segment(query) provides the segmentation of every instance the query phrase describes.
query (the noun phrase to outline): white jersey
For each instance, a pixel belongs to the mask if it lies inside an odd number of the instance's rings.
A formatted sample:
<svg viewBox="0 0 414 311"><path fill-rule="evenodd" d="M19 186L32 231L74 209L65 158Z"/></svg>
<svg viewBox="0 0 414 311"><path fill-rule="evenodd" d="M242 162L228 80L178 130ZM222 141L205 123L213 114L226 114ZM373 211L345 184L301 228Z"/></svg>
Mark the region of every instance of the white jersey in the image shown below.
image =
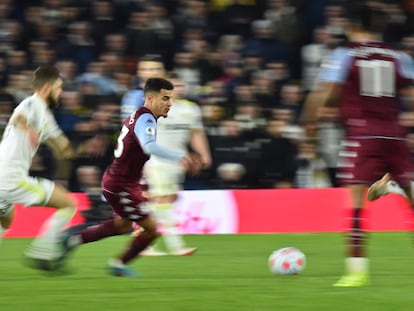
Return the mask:
<svg viewBox="0 0 414 311"><path fill-rule="evenodd" d="M193 102L184 99L180 99L173 102L167 118L159 118L157 122L157 135L156 139L158 144L174 151L186 153L191 136L191 130L196 129L203 129L201 110L197 104ZM166 162L166 160L152 155L149 161L152 163Z"/></svg>
<svg viewBox="0 0 414 311"><path fill-rule="evenodd" d="M31 145L28 138L27 132L21 130L9 124L8 124L4 132L0 146L0 189L6 189L12 186L13 182L27 176L31 165L32 159L38 148ZM22 115L26 117L28 124L34 128L39 135L40 142L44 142L48 139L57 137L61 135L62 131L59 127L52 113L44 101L35 92L35 94L23 100L15 109L10 119L17 115Z"/></svg>
<svg viewBox="0 0 414 311"><path fill-rule="evenodd" d="M199 107L196 103L186 100L179 100L174 101L167 118L159 118L157 122L157 135L156 140L159 145L178 152L186 153L190 142L192 129L202 129L201 111ZM152 195L159 196L174 194L179 191L185 175L180 165L156 156L151 156L150 160L146 164L144 174L147 182L149 186L149 190Z"/></svg>

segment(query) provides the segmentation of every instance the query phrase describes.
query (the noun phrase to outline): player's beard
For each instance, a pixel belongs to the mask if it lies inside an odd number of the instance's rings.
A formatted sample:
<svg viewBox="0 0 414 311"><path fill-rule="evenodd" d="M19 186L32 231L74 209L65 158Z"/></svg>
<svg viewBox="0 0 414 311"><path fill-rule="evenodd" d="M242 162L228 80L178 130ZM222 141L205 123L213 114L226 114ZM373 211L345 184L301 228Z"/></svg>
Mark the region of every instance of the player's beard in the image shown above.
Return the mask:
<svg viewBox="0 0 414 311"><path fill-rule="evenodd" d="M46 99L46 101L48 105L49 108L53 110L54 109L55 109L59 106L59 102L58 98L55 97L51 94L49 94Z"/></svg>

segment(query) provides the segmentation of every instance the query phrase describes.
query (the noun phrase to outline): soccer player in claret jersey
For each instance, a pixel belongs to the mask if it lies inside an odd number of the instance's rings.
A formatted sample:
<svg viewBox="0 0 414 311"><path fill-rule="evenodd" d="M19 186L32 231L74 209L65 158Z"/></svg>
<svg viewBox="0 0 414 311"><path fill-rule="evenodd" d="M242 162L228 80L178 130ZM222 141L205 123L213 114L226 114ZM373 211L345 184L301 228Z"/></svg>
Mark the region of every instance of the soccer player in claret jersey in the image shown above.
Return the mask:
<svg viewBox="0 0 414 311"><path fill-rule="evenodd" d="M193 172L199 170L190 154L170 150L162 147L156 143L157 118L167 116L172 104L173 84L168 80L161 78L151 78L146 81L144 88L145 100L144 106L132 113L124 122L118 138L113 161L105 171L102 182L103 194L112 207L116 215L114 219L106 220L95 226L86 229L79 234L63 237L62 242L65 254L61 259L62 263L69 251L78 245L96 241L108 237L132 232L134 223L138 224L142 229L139 235L133 237L131 242L125 251L115 258L109 260L108 265L110 273L116 276L126 276L130 277L137 276L136 272L127 266L137 255L154 241L158 236L156 224L147 206L147 200L143 195L142 189L140 182L144 165L152 154L182 166L184 170Z"/></svg>
<svg viewBox="0 0 414 311"><path fill-rule="evenodd" d="M75 211L76 203L64 187L44 178L34 178L29 175L29 170L32 160L41 143L46 143L62 158L69 159L73 158L73 150L69 141L57 124L53 115L52 109L58 105L58 100L62 90L62 80L58 70L51 66L43 66L36 69L33 74L32 85L35 93L23 100L15 109L7 125L0 144L0 232L9 228L14 216L13 203L19 203L27 207L35 205L46 206L58 209L43 225L38 236L24 254L30 259L29 263L36 268L53 270L55 261L60 255L57 238L61 230L72 217Z"/></svg>
<svg viewBox="0 0 414 311"><path fill-rule="evenodd" d="M317 87L307 98L302 116L302 122L306 126L317 120L318 109L322 104L339 103L341 120L346 132L339 155L337 177L340 184L350 190L353 206L349 232L347 233L348 255L345 261L346 274L333 286L347 287L352 286L362 286L368 284L368 259L366 255L366 233L362 227L363 211L363 203L368 186L373 184L368 191L368 200L374 200L385 194L393 192L404 195L412 202L410 183L414 176L414 169L405 139L406 131L399 123L400 101L401 94L413 97L412 79L414 78L414 64L409 56L393 49L380 41L371 33L360 28L350 34L351 44L336 49L322 65ZM384 175L383 179L375 183L374 182ZM396 180L391 182L390 176Z"/></svg>

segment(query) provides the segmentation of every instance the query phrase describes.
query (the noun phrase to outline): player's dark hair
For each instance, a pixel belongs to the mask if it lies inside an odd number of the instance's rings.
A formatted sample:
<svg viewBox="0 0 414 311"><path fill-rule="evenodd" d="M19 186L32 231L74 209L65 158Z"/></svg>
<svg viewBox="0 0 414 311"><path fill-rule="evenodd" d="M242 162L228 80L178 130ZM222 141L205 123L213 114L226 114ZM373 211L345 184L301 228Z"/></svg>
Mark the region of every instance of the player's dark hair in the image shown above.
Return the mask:
<svg viewBox="0 0 414 311"><path fill-rule="evenodd" d="M35 90L39 90L40 89L47 83L53 83L60 78L60 74L58 69L56 67L52 66L42 66L37 68L34 72L32 80L32 85Z"/></svg>
<svg viewBox="0 0 414 311"><path fill-rule="evenodd" d="M146 82L144 88L144 93L153 92L159 93L161 90L162 89L169 90L173 90L174 86L173 85L169 80L162 78L148 78Z"/></svg>

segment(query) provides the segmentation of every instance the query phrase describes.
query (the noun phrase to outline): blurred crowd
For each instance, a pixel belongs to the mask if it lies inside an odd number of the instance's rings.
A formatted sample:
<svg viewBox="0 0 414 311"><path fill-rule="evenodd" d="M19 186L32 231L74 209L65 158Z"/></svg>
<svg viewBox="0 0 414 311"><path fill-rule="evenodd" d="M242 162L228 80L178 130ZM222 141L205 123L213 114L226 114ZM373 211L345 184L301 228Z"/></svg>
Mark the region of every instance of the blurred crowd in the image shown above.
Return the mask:
<svg viewBox="0 0 414 311"><path fill-rule="evenodd" d="M342 131L337 121L337 110L331 107L321 109L316 139L309 139L298 121L304 99L314 85L320 63L329 52L346 41L346 32L354 21L369 21L375 31L382 34L385 41L414 56L414 1L312 0L35 0L0 0L0 126L2 130L15 105L32 92L30 80L33 69L40 65L53 64L59 68L64 79L64 90L59 108L55 111L58 122L64 131L79 150L79 155L73 162L55 160L51 151L45 146L41 147L32 164L31 174L56 179L67 184L71 191L85 191L99 187L101 174L111 160L114 144L122 121L120 106L122 97L127 91L137 87L136 67L138 59L152 55L161 58L167 70L175 72L185 84L185 98L200 104L213 158L213 166L196 178L188 178L185 184L187 189L280 188L299 187L303 188L336 186L334 179L337 154ZM407 127L413 127L414 115L402 107L401 119ZM409 142L414 147L414 137Z"/></svg>

